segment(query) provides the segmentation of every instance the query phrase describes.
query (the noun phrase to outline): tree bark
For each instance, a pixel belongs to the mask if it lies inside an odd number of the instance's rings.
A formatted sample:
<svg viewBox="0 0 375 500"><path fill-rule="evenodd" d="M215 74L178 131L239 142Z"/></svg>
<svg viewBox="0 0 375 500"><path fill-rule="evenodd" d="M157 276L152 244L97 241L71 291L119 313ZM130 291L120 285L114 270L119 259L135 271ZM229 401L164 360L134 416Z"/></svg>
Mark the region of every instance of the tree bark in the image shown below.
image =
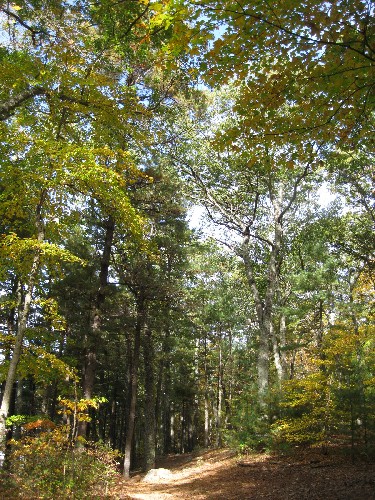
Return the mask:
<svg viewBox="0 0 375 500"><path fill-rule="evenodd" d="M7 102L0 104L0 121L5 120L11 116L15 109L16 109L20 106L26 101L38 95L42 95L42 94L46 93L46 89L41 86L31 87L26 89L22 91L17 95L9 98Z"/></svg>
<svg viewBox="0 0 375 500"><path fill-rule="evenodd" d="M13 387L16 377L16 371L21 355L23 339L27 326L27 322L32 301L32 297L40 266L41 258L41 251L38 246L34 253L25 294L19 302L18 318L16 335L14 347L8 370L0 411L0 468L2 465L5 457L6 445L6 422L9 412ZM41 244L44 240L45 235L42 217L42 209L47 193L44 189L36 209L36 237L38 244Z"/></svg>
<svg viewBox="0 0 375 500"><path fill-rule="evenodd" d="M247 247L249 241L245 239L240 254L244 262L247 279L254 299L256 311L259 330L259 339L257 365L258 379L258 392L261 406L264 406L264 400L268 390L269 376L269 331L270 319L266 317L266 313L270 312L269 307L266 311L254 278L251 259Z"/></svg>
<svg viewBox="0 0 375 500"><path fill-rule="evenodd" d="M146 311L144 298L141 296L137 298L137 320L134 335L134 342L130 382L130 403L128 421L128 425L126 433L125 443L124 466L123 474L125 478L130 478L131 456L135 426L138 380L138 373L140 353L141 335L146 322Z"/></svg>
<svg viewBox="0 0 375 500"><path fill-rule="evenodd" d="M223 384L223 368L222 355L221 336L220 332L219 345L219 359L217 377L217 409L216 422L217 432L216 441L216 445L219 449L222 445L222 408L223 392L222 388Z"/></svg>
<svg viewBox="0 0 375 500"><path fill-rule="evenodd" d="M145 423L144 446L144 470L148 471L155 468L156 448L156 430L155 405L154 362L154 348L151 329L147 328L145 332L143 347L143 352L145 375Z"/></svg>
<svg viewBox="0 0 375 500"><path fill-rule="evenodd" d="M205 448L208 448L210 444L210 414L209 410L210 406L209 395L209 376L208 371L207 348L207 337L205 334L204 343L204 385L205 383L204 390L204 440Z"/></svg>
<svg viewBox="0 0 375 500"><path fill-rule="evenodd" d="M281 376L282 380L286 380L287 378L287 361L285 352L286 342L286 319L285 314L286 313L282 312L280 317L279 328L280 349L279 350L280 354L281 370Z"/></svg>
<svg viewBox="0 0 375 500"><path fill-rule="evenodd" d="M278 339L274 330L273 324L271 323L270 335L271 337L273 354L274 356L274 362L278 378L279 385L281 385L281 383L284 378L284 369L282 361L281 353L280 348L280 343Z"/></svg>
<svg viewBox="0 0 375 500"><path fill-rule="evenodd" d="M171 350L170 341L170 328L168 324L165 328L162 351L162 357L159 364L159 369L155 407L155 413L156 429L160 432L159 441L160 450L162 454L167 454L172 451L171 446L170 424L171 418L171 385L170 354Z"/></svg>
<svg viewBox="0 0 375 500"><path fill-rule="evenodd" d="M86 336L86 352L82 383L83 395L85 399L90 400L93 398L93 393L97 363L97 348L101 330L102 310L105 300L108 283L108 278L111 250L113 241L115 224L114 218L110 216L106 222L106 229L102 255L101 259L99 279L99 288L98 288L91 313L91 324L89 328L89 335ZM78 437L87 438L87 431L88 423L85 421L80 421L78 425Z"/></svg>
<svg viewBox="0 0 375 500"><path fill-rule="evenodd" d="M270 343L274 345L274 351L276 366L279 375L281 378L281 364L273 328L273 313L275 294L277 288L279 276L279 269L278 260L281 248L282 236L282 213L281 209L282 201L282 192L281 188L275 197L270 187L270 196L273 208L273 240L271 244L270 255L268 263L267 285L263 300L254 277L253 266L248 249L249 241L249 236L245 235L240 253L244 263L247 279L254 299L259 329L259 341L257 366L258 372L258 390L261 408L265 408L265 397L268 391L269 379Z"/></svg>

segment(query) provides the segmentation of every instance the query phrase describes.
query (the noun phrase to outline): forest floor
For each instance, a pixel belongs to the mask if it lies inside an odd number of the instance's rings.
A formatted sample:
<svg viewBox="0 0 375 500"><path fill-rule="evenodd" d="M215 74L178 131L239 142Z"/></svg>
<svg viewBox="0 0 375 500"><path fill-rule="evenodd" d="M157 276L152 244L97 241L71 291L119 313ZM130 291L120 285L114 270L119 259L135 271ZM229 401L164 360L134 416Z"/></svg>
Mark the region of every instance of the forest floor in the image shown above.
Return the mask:
<svg viewBox="0 0 375 500"><path fill-rule="evenodd" d="M293 455L284 456L265 454L251 455L240 457L227 450L213 450L204 452L169 456L159 460L157 464L158 469L151 471L148 475L137 473L128 481L121 479L113 489L109 497L117 499L162 500L174 499L215 500L261 499L276 500L375 500L375 463L360 461L351 462L351 457L335 450L329 450L328 454L324 454L319 450L308 449L296 451Z"/></svg>

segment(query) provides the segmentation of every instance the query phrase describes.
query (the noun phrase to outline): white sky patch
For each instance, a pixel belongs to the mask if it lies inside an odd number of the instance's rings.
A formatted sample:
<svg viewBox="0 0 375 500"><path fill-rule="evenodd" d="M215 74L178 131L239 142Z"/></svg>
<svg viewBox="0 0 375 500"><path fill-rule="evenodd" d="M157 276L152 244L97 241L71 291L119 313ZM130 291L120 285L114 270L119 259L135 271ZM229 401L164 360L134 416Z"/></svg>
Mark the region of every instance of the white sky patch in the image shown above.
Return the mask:
<svg viewBox="0 0 375 500"><path fill-rule="evenodd" d="M213 223L209 218L206 209L201 205L195 205L188 210L187 218L190 229L198 231L201 238L213 238L219 242L224 243L224 245L238 242L241 238L238 234L225 228L223 225Z"/></svg>
<svg viewBox="0 0 375 500"><path fill-rule="evenodd" d="M194 205L188 212L187 218L188 220L189 228L199 231L201 235L205 238L213 237L218 240L225 239L224 233L225 231L223 227L215 224L209 220L206 209L201 205Z"/></svg>
<svg viewBox="0 0 375 500"><path fill-rule="evenodd" d="M318 189L317 193L319 198L319 203L322 208L326 208L330 203L334 201L337 196L330 191L326 184L324 184Z"/></svg>
<svg viewBox="0 0 375 500"><path fill-rule="evenodd" d="M187 217L189 228L201 231L204 236L211 236L215 238L222 239L224 235L222 234L227 232L221 227L214 224L208 220L206 209L201 205L194 205L188 210ZM317 191L318 198L318 202L323 209L327 207L336 199L341 197L331 191L325 182ZM345 203L344 205L343 211L345 214Z"/></svg>
<svg viewBox="0 0 375 500"><path fill-rule="evenodd" d="M201 227L205 213L205 208L202 206L198 205L194 205L193 207L188 210L187 217L190 230L191 229L198 229Z"/></svg>

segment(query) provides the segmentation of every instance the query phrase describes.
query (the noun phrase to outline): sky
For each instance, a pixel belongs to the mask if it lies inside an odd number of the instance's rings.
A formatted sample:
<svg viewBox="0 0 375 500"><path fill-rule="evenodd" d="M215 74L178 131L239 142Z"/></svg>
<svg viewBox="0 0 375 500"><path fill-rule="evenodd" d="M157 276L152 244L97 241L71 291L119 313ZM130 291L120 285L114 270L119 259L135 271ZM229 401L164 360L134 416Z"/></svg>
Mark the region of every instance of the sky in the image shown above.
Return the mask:
<svg viewBox="0 0 375 500"><path fill-rule="evenodd" d="M205 219L205 208L200 205L195 205L188 210L188 220L190 229L201 229L206 236L215 236L216 231L212 224L207 224L207 221ZM319 197L319 201L321 208L326 208L329 204L335 200L337 196L331 192L326 184L323 184L319 189L317 193Z"/></svg>

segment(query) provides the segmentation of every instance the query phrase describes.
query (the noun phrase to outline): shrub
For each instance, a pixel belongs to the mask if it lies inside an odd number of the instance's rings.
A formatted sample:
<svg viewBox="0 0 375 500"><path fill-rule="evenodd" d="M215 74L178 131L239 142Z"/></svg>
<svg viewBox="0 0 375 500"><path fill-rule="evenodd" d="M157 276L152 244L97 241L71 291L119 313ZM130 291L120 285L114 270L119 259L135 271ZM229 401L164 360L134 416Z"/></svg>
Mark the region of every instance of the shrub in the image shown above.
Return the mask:
<svg viewBox="0 0 375 500"><path fill-rule="evenodd" d="M10 468L12 480L17 487L21 497L32 498L53 499L82 498L91 495L97 497L103 496L115 478L116 472L115 452L102 444L93 444L87 443L87 447L78 449L75 448L69 438L69 427L62 426L41 433L34 437L25 437L19 441L12 443L13 450L10 456Z"/></svg>
<svg viewBox="0 0 375 500"><path fill-rule="evenodd" d="M271 418L265 414L273 415L277 410L274 394L270 394L267 401L267 408L262 408L256 403L257 393L253 391L234 402L232 410L231 422L231 428L224 432L224 441L226 445L242 454L246 454L256 451L265 451L270 449L271 444L270 422Z"/></svg>
<svg viewBox="0 0 375 500"><path fill-rule="evenodd" d="M371 451L369 445L373 440L375 428L374 424L375 408L374 350L373 332L362 327L356 333L349 329L337 325L327 333L320 349L312 353L312 370L302 378L286 381L283 385L284 394L281 404L283 414L273 426L274 438L276 442L286 442L292 444L310 444L326 446L331 443L351 445L352 455L355 449L369 454Z"/></svg>

